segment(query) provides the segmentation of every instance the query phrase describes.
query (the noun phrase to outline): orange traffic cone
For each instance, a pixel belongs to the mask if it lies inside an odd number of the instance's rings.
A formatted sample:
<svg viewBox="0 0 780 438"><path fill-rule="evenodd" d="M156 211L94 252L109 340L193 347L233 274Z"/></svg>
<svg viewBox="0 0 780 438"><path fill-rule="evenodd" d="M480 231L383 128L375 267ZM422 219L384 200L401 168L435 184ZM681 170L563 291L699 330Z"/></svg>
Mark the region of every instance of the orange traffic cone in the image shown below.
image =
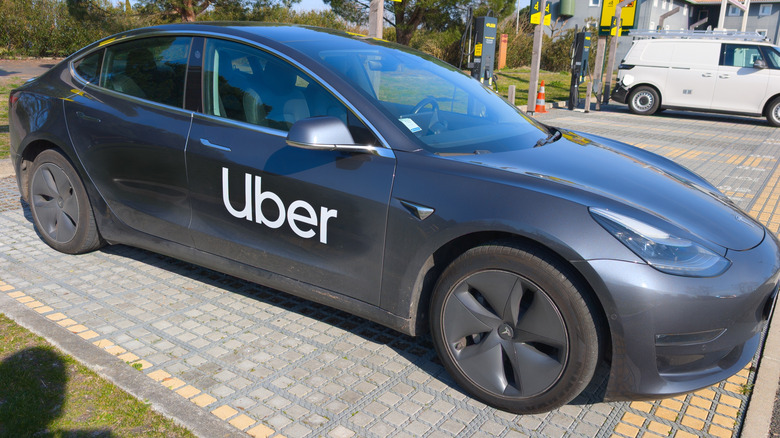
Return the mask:
<svg viewBox="0 0 780 438"><path fill-rule="evenodd" d="M537 94L536 104L535 109L535 113L547 113L545 103L545 89L544 80L542 80L540 88Z"/></svg>

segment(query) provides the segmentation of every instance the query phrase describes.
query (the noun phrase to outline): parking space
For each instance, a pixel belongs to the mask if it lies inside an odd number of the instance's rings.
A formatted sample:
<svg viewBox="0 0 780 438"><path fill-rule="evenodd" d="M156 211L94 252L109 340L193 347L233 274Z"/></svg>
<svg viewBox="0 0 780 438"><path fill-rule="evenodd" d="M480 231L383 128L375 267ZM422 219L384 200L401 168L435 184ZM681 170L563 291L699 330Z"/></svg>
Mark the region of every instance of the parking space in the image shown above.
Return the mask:
<svg viewBox="0 0 780 438"><path fill-rule="evenodd" d="M192 403L190 408L210 413L250 435L260 437L500 436L589 437L713 436L731 437L739 434L755 372L750 366L728 381L695 393L661 401L599 403L604 377L573 403L544 415L516 416L487 407L464 394L440 366L428 338L411 338L365 320L197 266L122 245L79 256L62 255L47 247L34 232L28 207L19 200L14 178L0 178L0 291L16 301L12 305L30 307L32 317L44 319L105 350ZM608 111L585 114L556 109L538 119L555 125L615 138L669 157L704 176L776 233L780 226L779 179L780 133L761 119L696 115L666 112L656 117L639 117L609 106Z"/></svg>

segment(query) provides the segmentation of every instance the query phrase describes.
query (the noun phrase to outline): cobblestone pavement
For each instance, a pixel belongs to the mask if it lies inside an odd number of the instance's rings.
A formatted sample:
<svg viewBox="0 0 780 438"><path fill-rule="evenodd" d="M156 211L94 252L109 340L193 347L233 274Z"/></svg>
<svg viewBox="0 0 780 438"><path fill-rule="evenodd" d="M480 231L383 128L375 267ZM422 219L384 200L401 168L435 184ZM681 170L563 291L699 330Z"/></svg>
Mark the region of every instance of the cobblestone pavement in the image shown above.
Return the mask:
<svg viewBox="0 0 780 438"><path fill-rule="evenodd" d="M28 208L19 198L14 178L0 179L0 291L69 331L140 369L144 374L192 402L192 409L204 409L252 436L301 437L305 436L358 437L442 436L643 437L738 436L754 375L752 366L727 381L695 393L661 401L598 403L599 385L570 404L547 414L518 416L491 409L465 395L438 364L429 338L411 338L362 319L184 262L125 246L114 246L80 256L63 255L47 247L35 233ZM668 112L656 117L633 116L618 107L605 112L585 114L556 109L538 119L552 124L612 137L664 155L703 175L735 200L738 204L777 232L780 225L779 178L780 132L759 119L692 115Z"/></svg>

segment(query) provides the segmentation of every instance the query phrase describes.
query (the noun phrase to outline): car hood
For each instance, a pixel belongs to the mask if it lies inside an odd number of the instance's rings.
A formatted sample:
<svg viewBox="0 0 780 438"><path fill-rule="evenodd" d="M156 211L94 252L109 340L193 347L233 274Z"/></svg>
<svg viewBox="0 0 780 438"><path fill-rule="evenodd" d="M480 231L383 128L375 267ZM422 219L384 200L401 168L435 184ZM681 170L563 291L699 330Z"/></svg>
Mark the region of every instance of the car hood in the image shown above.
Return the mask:
<svg viewBox="0 0 780 438"><path fill-rule="evenodd" d="M504 152L449 157L456 160L541 179L593 194L611 200L600 207L608 207L616 202L628 208L640 210L704 240L726 249L747 250L759 244L764 238L764 228L737 208L720 193L686 169L654 154L620 143L608 141L594 142L565 131L562 139L544 146ZM675 231L666 227L669 232Z"/></svg>

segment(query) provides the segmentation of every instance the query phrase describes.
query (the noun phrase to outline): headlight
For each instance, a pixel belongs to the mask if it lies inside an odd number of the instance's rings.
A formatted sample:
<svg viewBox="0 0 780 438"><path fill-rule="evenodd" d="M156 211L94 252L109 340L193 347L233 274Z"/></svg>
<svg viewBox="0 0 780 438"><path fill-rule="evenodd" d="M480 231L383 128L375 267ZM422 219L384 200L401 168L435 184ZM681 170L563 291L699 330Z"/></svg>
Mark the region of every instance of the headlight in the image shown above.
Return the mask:
<svg viewBox="0 0 780 438"><path fill-rule="evenodd" d="M718 254L696 243L686 239L677 237L659 229L629 217L613 212L597 208L590 208L591 215L596 221L632 251L653 267L663 272L675 275L694 277L710 277L719 275L729 267L731 262Z"/></svg>
<svg viewBox="0 0 780 438"><path fill-rule="evenodd" d="M628 88L629 87L634 83L635 79L632 75L628 74L626 74L623 76L622 83L623 85Z"/></svg>

